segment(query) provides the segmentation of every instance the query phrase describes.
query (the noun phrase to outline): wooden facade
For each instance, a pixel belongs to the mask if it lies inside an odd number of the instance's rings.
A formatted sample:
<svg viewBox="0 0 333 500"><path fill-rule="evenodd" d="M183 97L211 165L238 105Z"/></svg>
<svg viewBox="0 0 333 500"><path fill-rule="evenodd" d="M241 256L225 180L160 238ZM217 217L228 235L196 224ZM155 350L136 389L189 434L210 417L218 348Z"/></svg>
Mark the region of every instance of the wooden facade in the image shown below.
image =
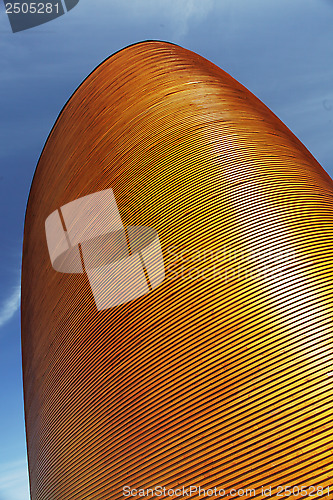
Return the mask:
<svg viewBox="0 0 333 500"><path fill-rule="evenodd" d="M261 488L272 488L272 498L284 485L328 488L332 464L332 353L333 183L329 176L289 129L257 98L225 72L193 52L165 42L151 41L129 46L107 59L88 76L63 108L41 154L31 188L25 222L22 281L22 340L25 408L31 493L32 500L107 500L124 498L124 485L135 489L184 487L256 489L256 497L263 498ZM51 213L73 200L112 187L124 225L150 226L157 231L162 246L166 277L156 290L129 303L98 312L86 275L55 272L51 265L45 237L45 220Z"/></svg>

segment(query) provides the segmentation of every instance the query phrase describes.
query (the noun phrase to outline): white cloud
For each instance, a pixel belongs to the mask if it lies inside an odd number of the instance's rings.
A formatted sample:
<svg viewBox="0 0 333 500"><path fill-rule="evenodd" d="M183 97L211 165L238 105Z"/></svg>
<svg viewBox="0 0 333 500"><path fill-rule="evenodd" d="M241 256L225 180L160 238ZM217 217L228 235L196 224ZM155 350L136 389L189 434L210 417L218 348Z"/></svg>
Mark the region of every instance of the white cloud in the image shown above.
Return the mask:
<svg viewBox="0 0 333 500"><path fill-rule="evenodd" d="M6 299L0 307L0 329L12 318L19 308L20 306L21 289L19 284L19 286L15 287L13 291L10 296Z"/></svg>
<svg viewBox="0 0 333 500"><path fill-rule="evenodd" d="M131 9L121 0L113 0L112 4L109 0L101 0L100 2L90 3L82 3L76 13L86 19L88 9L90 9L92 15L98 11L100 16L103 12L104 18L109 22L116 15L122 22L124 26L133 27L133 24L139 27L146 26L151 35L146 38L156 38L156 26L162 24L165 28L164 34L166 38L175 42L180 42L182 38L188 34L192 27L196 28L198 24L206 18L214 9L217 1L215 0L131 0ZM138 40L143 39L142 36Z"/></svg>
<svg viewBox="0 0 333 500"><path fill-rule="evenodd" d="M0 476L0 500L28 500L29 498L28 476L27 465L26 461L21 460L13 462L5 463L1 463L0 466L1 471Z"/></svg>
<svg viewBox="0 0 333 500"><path fill-rule="evenodd" d="M176 0L174 3L173 8L171 8L169 12L172 13L172 20L175 26L176 31L173 36L183 37L189 33L191 22L198 23L204 20L214 8L215 2L212 0L186 0L182 2Z"/></svg>

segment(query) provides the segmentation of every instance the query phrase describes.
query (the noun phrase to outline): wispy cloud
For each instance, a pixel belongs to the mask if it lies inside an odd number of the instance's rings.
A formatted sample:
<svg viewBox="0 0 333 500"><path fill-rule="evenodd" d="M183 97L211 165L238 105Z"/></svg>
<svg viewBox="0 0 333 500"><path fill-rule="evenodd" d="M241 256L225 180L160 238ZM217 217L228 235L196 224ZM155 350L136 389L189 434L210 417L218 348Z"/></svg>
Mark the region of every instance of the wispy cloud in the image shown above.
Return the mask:
<svg viewBox="0 0 333 500"><path fill-rule="evenodd" d="M0 329L12 318L19 308L20 304L21 291L20 284L13 289L13 290L9 297L0 305Z"/></svg>
<svg viewBox="0 0 333 500"><path fill-rule="evenodd" d="M133 27L133 23L140 29L136 32L137 40L148 38L160 38L156 31L156 26L161 25L166 29L162 32L165 38L178 43L187 35L191 28L196 28L214 9L216 0L170 0L166 3L165 0L131 0L131 9L125 9L123 0L113 0L112 5L112 10L110 10L110 0L101 0L98 4L99 13L104 12L116 13L122 19L124 26L128 29ZM76 16L81 15L86 21L89 8L93 16L96 11L91 10L91 4L84 2L76 12ZM144 36L142 30L143 25L148 28Z"/></svg>
<svg viewBox="0 0 333 500"><path fill-rule="evenodd" d="M28 483L28 478L27 465L25 460L18 461L7 463L1 463L0 466L1 471L0 476L0 500L24 500L29 498Z"/></svg>

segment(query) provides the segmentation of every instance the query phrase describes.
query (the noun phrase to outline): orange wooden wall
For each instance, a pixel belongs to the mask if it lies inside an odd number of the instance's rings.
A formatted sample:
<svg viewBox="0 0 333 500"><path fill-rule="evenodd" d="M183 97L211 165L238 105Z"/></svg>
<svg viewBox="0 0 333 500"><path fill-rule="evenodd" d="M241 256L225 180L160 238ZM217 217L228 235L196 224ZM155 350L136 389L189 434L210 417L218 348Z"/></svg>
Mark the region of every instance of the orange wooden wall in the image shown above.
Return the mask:
<svg viewBox="0 0 333 500"><path fill-rule="evenodd" d="M279 485L328 485L332 461L332 338L333 182L309 152L265 105L221 69L196 54L172 44L151 41L130 46L107 59L81 85L63 109L45 145L33 181L27 209L24 238L22 284L22 335L25 407L32 500L106 500L123 498L122 487L142 488L199 485L203 488L256 488L259 499L261 487L271 485L273 498ZM165 282L151 293L132 302L98 313L86 275L62 274L52 269L47 249L44 225L47 215L76 198L112 187L124 225L147 225L158 231L166 268Z"/></svg>

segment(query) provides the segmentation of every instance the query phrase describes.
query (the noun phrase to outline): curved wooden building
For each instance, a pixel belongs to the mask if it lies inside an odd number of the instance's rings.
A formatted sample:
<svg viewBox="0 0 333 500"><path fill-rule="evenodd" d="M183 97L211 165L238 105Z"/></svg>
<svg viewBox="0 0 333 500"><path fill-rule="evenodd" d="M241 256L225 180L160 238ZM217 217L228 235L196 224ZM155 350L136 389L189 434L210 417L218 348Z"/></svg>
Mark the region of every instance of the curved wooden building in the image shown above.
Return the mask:
<svg viewBox="0 0 333 500"><path fill-rule="evenodd" d="M169 43L153 41L132 45L111 56L89 75L65 105L45 145L32 184L25 221L22 281L22 334L25 410L32 500L105 500L144 495L189 496L196 498L204 495L219 498L224 493L234 498L251 497L250 488L259 498L285 496L331 496L332 440L333 186L332 180L303 145L267 107L229 75L199 55ZM97 307L88 271L54 270L51 260L58 256L57 238L47 240L45 222L52 213L56 222L60 208L101 191L114 195L120 216L118 229L140 226L154 229L150 239L160 243L165 273L156 288L111 307ZM96 243L93 249L103 252L104 246Z"/></svg>

